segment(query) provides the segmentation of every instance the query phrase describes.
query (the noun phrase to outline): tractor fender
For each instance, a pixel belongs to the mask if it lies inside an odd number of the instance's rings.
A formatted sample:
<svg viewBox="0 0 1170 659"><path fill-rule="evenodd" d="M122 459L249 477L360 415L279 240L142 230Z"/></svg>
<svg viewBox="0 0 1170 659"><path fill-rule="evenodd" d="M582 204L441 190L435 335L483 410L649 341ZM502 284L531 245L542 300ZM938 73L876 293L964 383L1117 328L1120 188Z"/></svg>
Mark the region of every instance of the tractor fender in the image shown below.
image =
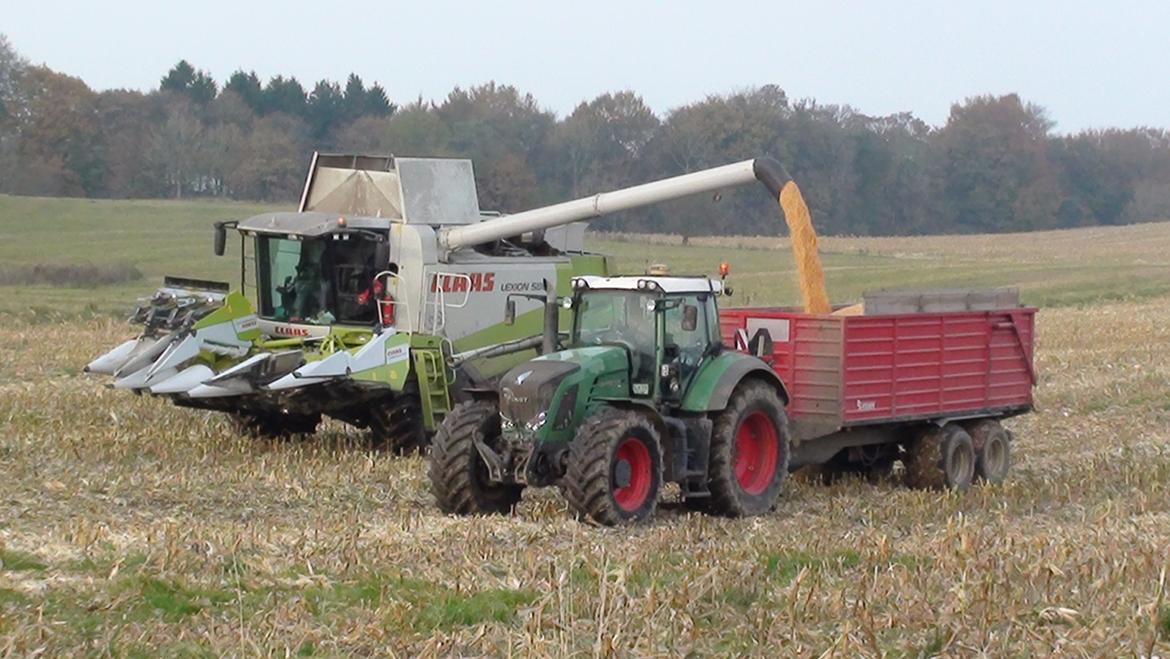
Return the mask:
<svg viewBox="0 0 1170 659"><path fill-rule="evenodd" d="M748 378L760 379L775 387L786 405L790 399L788 392L782 380L767 363L756 357L732 351L727 351L702 366L692 382L683 400L682 409L688 412L706 413L725 409L733 393L740 383Z"/></svg>
<svg viewBox="0 0 1170 659"><path fill-rule="evenodd" d="M669 435L669 426L658 409L648 402L642 402L637 399L617 398L600 397L593 400L608 406L636 412L646 417L660 434L664 438ZM593 410L589 410L591 415Z"/></svg>

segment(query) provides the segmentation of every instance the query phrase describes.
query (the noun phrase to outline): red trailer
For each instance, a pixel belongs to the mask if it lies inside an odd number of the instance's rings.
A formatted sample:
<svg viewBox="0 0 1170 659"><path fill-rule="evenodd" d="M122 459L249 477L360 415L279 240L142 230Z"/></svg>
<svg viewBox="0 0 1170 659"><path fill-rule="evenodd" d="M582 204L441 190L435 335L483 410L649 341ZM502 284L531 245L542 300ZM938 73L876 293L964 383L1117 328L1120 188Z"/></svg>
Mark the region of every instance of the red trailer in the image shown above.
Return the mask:
<svg viewBox="0 0 1170 659"><path fill-rule="evenodd" d="M826 476L844 471L883 474L901 459L913 484L965 486L963 474L1001 482L1010 465L1009 436L998 421L1032 410L1035 373L1033 364L1034 308L1018 306L1018 294L1010 291L950 292L874 296L866 299L864 315L814 315L787 308L732 308L719 311L724 344L759 355L770 363L789 390L788 412L793 430L792 468L817 464L826 465ZM945 469L927 469L927 463L941 461ZM944 482L933 478L932 474L946 474Z"/></svg>

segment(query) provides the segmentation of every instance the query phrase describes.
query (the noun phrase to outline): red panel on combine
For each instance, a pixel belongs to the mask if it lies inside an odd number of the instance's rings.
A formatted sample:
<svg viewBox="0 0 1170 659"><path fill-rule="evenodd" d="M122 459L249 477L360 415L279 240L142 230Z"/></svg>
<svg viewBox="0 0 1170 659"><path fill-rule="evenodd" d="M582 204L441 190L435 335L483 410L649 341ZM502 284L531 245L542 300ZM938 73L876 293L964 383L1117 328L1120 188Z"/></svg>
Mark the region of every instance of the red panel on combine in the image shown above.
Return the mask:
<svg viewBox="0 0 1170 659"><path fill-rule="evenodd" d="M860 316L810 315L787 308L722 309L721 324L725 344L744 350L744 339L751 340L764 327L774 341L771 355L764 355L790 390L789 413L806 435L816 435L845 427L894 421L1019 412L1032 407L1034 308Z"/></svg>

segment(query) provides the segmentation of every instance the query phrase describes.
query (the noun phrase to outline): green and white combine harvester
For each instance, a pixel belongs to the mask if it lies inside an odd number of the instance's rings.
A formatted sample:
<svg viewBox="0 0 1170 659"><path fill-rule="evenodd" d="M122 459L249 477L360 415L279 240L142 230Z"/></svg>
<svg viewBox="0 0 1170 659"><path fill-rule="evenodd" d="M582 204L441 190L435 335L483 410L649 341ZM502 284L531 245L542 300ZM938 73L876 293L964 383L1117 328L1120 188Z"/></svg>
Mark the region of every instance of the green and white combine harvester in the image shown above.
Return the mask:
<svg viewBox="0 0 1170 659"><path fill-rule="evenodd" d="M778 163L767 159L750 160L506 216L480 212L470 160L314 154L298 211L269 213L216 225L215 253L224 254L229 228L240 234L240 288L233 291L229 284L167 277L163 287L139 306L132 319L144 326L143 332L89 363L87 372L110 375L116 388L169 397L178 405L226 412L247 433L272 436L313 432L325 415L371 431L374 443L400 452L423 446L455 405L497 385L504 372L536 355L555 352L559 332L569 333L572 313L547 301L571 296L573 281L612 274L609 258L584 251L584 219L759 180L775 195L788 177Z"/></svg>

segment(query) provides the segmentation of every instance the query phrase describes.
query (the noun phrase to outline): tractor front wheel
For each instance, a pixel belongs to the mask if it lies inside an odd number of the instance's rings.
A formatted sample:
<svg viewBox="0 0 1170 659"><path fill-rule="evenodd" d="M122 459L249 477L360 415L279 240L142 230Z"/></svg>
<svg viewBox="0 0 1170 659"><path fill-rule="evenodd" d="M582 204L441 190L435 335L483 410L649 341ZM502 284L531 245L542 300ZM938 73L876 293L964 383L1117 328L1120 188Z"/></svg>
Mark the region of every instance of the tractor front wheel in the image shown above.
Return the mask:
<svg viewBox="0 0 1170 659"><path fill-rule="evenodd" d="M949 423L941 428L933 427L922 432L910 446L905 459L907 483L912 487L927 489L941 489L966 490L971 484L975 474L976 457L971 437L960 425Z"/></svg>
<svg viewBox="0 0 1170 659"><path fill-rule="evenodd" d="M520 500L523 487L517 484L493 483L490 478L487 465L476 447L476 442L481 441L494 450L500 447L500 418L496 403L488 401L471 401L457 405L444 419L432 441L428 469L433 493L441 510L448 514L475 515L509 513Z"/></svg>
<svg viewBox="0 0 1170 659"><path fill-rule="evenodd" d="M588 517L601 524L611 526L638 522L646 519L655 512L662 483L662 458L659 434L646 417L633 411L604 407L587 420L577 431L571 445L563 490L570 504L580 516Z"/></svg>
<svg viewBox="0 0 1170 659"><path fill-rule="evenodd" d="M727 407L716 419L711 442L709 464L710 513L734 517L757 515L769 511L777 501L787 472L790 453L790 435L783 402L775 389L762 382L748 382L741 385L733 395Z"/></svg>

